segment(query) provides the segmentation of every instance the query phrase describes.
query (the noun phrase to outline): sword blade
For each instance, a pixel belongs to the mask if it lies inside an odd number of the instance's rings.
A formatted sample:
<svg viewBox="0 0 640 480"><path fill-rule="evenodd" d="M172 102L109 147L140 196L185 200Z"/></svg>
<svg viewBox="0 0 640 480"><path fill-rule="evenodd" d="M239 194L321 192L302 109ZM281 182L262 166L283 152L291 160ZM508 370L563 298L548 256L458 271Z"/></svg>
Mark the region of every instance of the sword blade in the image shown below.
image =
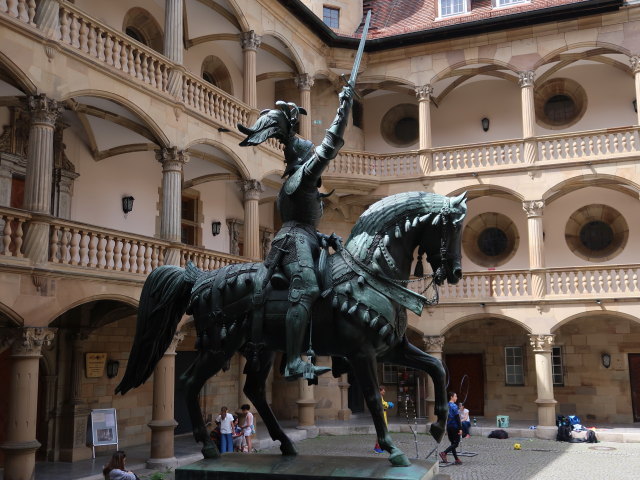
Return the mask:
<svg viewBox="0 0 640 480"><path fill-rule="evenodd" d="M363 54L365 44L370 22L371 14L371 10L369 10L366 17L359 46L354 60L354 63L350 77L348 82L351 87L355 87L356 80L359 68Z"/></svg>

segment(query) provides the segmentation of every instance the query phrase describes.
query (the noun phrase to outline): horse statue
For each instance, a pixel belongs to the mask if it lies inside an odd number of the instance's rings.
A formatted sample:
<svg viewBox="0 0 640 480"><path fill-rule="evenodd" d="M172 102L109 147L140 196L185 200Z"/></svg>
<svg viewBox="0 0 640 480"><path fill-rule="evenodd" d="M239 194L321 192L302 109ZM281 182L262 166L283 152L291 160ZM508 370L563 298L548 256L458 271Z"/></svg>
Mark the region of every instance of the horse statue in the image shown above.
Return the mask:
<svg viewBox="0 0 640 480"><path fill-rule="evenodd" d="M375 426L379 446L390 454L389 461L396 466L410 466L410 460L394 443L387 430L378 387L377 361L409 367L427 372L433 380L437 421L431 424L430 433L438 443L444 435L448 409L444 369L440 361L410 344L406 338L407 308L419 315L429 299L404 287L409 283L411 265L417 248L417 274L421 275L423 254L431 267L434 289L445 281L455 285L462 277L460 250L462 223L467 209L465 194L452 198L427 192L408 192L389 196L373 204L360 216L344 246L337 244L335 252L329 256L326 249L319 254L321 295L314 305L311 323L306 333L317 354L332 357L332 372L336 378L351 369L359 383ZM296 455L296 449L279 424L266 400L265 385L276 351L285 352L285 317L288 305L288 287L278 289L262 263L248 263L227 266L213 271L200 271L191 263L185 269L174 266L160 266L149 275L142 289L135 336L125 375L115 391L123 394L147 381L169 345L184 313L193 314L197 336L198 357L180 379L183 388L196 442L202 442L204 458L217 458L220 454L207 432L198 401L199 392L207 380L226 366L236 351L247 356L245 393L261 416L272 439L279 440L282 455Z"/></svg>

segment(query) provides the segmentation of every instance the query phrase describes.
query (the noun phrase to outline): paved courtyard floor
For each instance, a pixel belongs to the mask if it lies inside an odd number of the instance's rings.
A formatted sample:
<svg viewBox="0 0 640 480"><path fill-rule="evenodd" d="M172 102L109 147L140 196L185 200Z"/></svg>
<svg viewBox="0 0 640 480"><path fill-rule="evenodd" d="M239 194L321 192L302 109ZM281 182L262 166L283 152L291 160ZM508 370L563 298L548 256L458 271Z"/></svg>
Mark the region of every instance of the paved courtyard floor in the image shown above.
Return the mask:
<svg viewBox="0 0 640 480"><path fill-rule="evenodd" d="M640 480L640 444L603 442L596 444L571 444L547 440L518 438L500 440L477 436L463 441L459 450L478 453L476 457L460 457L464 464L441 468L440 472L448 475L454 480L581 480L585 479L600 480ZM387 454L377 454L372 451L375 441L373 435L349 435L347 436L320 436L316 438L304 440L296 444L300 454L363 456L386 456ZM411 458L417 457L413 434L394 433L393 438L397 445ZM435 444L430 436L418 434L418 451L422 459L434 448ZM522 450L514 450L513 443L521 443ZM261 452L279 453L278 449L268 449Z"/></svg>

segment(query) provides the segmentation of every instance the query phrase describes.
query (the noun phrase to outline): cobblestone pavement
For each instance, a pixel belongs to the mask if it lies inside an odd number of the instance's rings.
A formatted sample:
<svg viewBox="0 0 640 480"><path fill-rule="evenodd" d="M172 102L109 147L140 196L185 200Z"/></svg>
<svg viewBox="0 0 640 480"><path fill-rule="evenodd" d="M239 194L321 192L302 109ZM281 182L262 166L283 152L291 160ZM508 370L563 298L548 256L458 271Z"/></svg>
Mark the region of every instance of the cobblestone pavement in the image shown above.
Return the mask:
<svg viewBox="0 0 640 480"><path fill-rule="evenodd" d="M517 438L503 440L491 439L477 436L463 441L459 451L478 452L476 457L461 457L463 464L442 468L440 472L451 476L452 480L581 480L585 479L596 480L640 480L640 444L603 442L596 444L570 444L546 440ZM371 435L350 435L348 436L323 436L298 442L296 446L300 454L319 455L367 456L383 456L373 452L375 438ZM396 444L411 458L417 457L413 434L394 433L393 438ZM422 459L436 445L429 435L418 435L418 449ZM262 450L262 453L279 453L279 449ZM520 443L522 448L519 452L513 448L514 443ZM442 442L441 449L449 445Z"/></svg>

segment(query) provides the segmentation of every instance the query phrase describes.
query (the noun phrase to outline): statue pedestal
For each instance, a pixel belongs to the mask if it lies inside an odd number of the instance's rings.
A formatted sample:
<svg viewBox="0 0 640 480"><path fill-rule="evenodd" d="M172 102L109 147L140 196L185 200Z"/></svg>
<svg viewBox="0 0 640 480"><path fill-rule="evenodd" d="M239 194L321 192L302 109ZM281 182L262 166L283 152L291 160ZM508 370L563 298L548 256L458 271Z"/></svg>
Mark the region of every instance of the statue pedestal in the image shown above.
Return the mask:
<svg viewBox="0 0 640 480"><path fill-rule="evenodd" d="M290 480L316 480L334 478L343 479L384 480L427 480L434 479L438 473L438 464L431 461L412 460L413 464L408 467L393 467L386 458L357 457L339 456L334 457L305 455L289 457L279 455L229 453L216 460L204 460L176 469L175 480L259 480L280 478Z"/></svg>

